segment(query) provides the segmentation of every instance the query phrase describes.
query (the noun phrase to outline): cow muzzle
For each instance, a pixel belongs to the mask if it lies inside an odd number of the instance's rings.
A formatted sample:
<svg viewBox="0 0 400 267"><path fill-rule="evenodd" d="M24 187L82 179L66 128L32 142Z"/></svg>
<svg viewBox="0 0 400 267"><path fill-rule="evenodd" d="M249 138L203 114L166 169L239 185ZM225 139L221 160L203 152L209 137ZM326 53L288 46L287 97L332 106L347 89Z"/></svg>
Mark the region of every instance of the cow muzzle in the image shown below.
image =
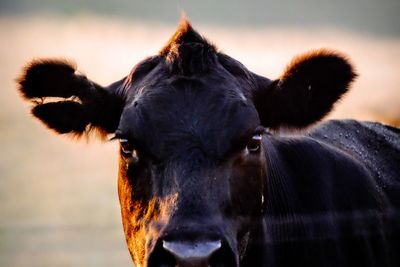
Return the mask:
<svg viewBox="0 0 400 267"><path fill-rule="evenodd" d="M190 267L195 266L202 267L206 267L210 266L210 259L213 254L221 248L221 241L206 241L197 243L191 242L173 242L163 241L163 248L174 257L179 267Z"/></svg>
<svg viewBox="0 0 400 267"><path fill-rule="evenodd" d="M149 266L154 267L226 267L237 266L234 254L229 248L229 246L220 240L203 240L199 241L177 240L173 240L163 239L155 249L152 254L149 261Z"/></svg>

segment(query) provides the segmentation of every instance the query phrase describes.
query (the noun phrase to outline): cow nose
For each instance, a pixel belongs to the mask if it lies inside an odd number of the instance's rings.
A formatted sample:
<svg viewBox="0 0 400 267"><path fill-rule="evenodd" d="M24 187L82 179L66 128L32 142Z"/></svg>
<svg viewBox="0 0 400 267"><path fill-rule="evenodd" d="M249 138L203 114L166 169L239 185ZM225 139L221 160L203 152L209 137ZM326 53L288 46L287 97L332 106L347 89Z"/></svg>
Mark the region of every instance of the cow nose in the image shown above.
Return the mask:
<svg viewBox="0 0 400 267"><path fill-rule="evenodd" d="M163 243L163 249L174 257L176 261L176 266L181 267L210 267L210 260L211 256L221 249L222 244L220 240L214 241L203 241L199 242L181 241L165 241L164 239Z"/></svg>
<svg viewBox="0 0 400 267"><path fill-rule="evenodd" d="M227 242L220 239L198 239L194 238L186 239L172 239L168 238L159 240L155 248L149 257L148 262L148 267L233 267L238 266L236 254L231 249Z"/></svg>

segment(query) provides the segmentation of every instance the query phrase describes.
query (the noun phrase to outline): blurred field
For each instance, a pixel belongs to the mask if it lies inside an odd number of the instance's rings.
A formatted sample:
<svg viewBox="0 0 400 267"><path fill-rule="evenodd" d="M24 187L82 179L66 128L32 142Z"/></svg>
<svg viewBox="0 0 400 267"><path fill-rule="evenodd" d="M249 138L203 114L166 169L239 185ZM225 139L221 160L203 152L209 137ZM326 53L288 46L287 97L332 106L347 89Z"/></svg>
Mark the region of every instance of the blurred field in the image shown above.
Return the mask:
<svg viewBox="0 0 400 267"><path fill-rule="evenodd" d="M115 143L102 144L98 141L92 140L89 144L84 141L74 142L67 138L54 135L29 117L29 104L22 102L15 89L14 81L26 61L39 57L64 57L76 60L80 71L101 84L108 84L126 75L137 61L157 52L173 33L175 26L108 19L97 17L78 16L70 19L47 16L20 17L16 16L0 16L0 60L1 64L0 79L0 143L2 149L0 155L0 266L42 267L53 266L131 266L130 256L126 248L120 218L116 184L117 164L117 147ZM193 25L225 52L239 60L252 70L272 78L277 77L293 56L313 48L328 47L337 49L347 54L355 64L360 75L351 92L337 107L330 117L375 120L400 125L400 38L364 35L324 28L308 30L297 28L222 28L199 25Z"/></svg>

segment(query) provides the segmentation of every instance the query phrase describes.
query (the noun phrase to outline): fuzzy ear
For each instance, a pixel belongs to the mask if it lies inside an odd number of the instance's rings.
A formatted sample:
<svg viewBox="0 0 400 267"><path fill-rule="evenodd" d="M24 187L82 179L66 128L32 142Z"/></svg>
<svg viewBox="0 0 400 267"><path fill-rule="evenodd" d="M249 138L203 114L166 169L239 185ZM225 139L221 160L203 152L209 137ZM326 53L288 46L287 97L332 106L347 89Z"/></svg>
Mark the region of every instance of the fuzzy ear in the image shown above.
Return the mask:
<svg viewBox="0 0 400 267"><path fill-rule="evenodd" d="M338 101L344 93L348 91L349 86L356 76L352 66L346 57L336 52L330 50L322 49L303 54L297 57L292 60L281 77L271 83L268 79L258 77L258 88L254 94L254 99L262 124L268 127L275 128L283 126L286 127L304 127L316 122L325 116L333 107L334 103Z"/></svg>
<svg viewBox="0 0 400 267"><path fill-rule="evenodd" d="M26 66L22 74L17 80L21 94L27 100L31 100L35 105L32 109L32 114L39 119L47 126L60 134L69 133L79 136L87 134L94 129L103 135L114 132L118 125L123 106L123 99L115 94L115 84L108 88L104 88L99 85L92 82L82 75L76 74L76 66L64 60L54 60L46 59L33 61ZM65 98L61 101L51 101L47 103L48 97Z"/></svg>

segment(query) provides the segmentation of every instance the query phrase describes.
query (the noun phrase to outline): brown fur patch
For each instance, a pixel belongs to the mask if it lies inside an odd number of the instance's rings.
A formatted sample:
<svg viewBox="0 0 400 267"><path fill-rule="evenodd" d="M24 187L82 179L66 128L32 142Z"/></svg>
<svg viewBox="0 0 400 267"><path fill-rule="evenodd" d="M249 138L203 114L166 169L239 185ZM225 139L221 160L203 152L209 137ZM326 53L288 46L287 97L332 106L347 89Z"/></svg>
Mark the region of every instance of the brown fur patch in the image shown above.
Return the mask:
<svg viewBox="0 0 400 267"><path fill-rule="evenodd" d="M165 46L160 50L160 56L167 56L171 52L177 51L177 47L182 44L190 42L194 42L201 43L216 50L214 45L210 43L207 39L202 36L195 30L193 28L187 18L183 16L180 21L175 33L173 35L169 40Z"/></svg>

